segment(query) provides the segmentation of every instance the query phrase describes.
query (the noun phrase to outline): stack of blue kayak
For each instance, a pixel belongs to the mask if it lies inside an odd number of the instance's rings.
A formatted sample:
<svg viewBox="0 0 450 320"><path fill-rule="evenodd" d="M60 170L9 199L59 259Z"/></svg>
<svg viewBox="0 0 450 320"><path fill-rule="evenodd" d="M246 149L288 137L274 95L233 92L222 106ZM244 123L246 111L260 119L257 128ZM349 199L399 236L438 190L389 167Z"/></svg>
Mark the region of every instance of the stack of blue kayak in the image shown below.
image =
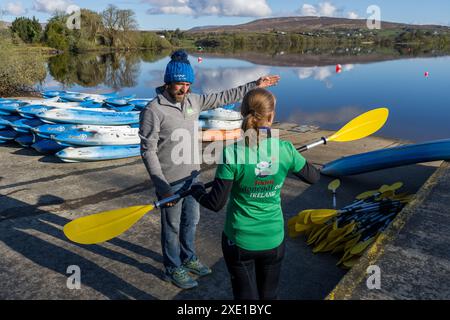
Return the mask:
<svg viewBox="0 0 450 320"><path fill-rule="evenodd" d="M121 96L116 92L105 94L95 94L58 90L49 90L41 92L44 99L12 99L0 98L0 144L9 144L15 142L26 148L33 148L41 154L54 154L62 160L68 162L110 160L131 157L139 155L139 145L138 130L139 114L152 99L148 98L136 99L135 95Z"/></svg>

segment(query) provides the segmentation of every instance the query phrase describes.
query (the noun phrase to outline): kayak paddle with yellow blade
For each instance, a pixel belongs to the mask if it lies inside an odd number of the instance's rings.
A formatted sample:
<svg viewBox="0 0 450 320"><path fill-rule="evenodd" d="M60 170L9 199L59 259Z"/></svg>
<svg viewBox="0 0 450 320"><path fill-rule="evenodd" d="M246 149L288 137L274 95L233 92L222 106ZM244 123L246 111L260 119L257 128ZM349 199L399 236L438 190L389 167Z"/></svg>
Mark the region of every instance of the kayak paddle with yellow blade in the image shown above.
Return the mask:
<svg viewBox="0 0 450 320"><path fill-rule="evenodd" d="M328 190L332 191L333 197L333 208L336 208L337 204L336 203L336 191L339 187L341 183L339 179L334 179L328 186Z"/></svg>
<svg viewBox="0 0 450 320"><path fill-rule="evenodd" d="M301 152L305 151L317 146L331 141L338 142L345 142L358 140L366 137L376 132L381 129L387 120L390 111L386 108L378 108L364 113L349 122L337 132L329 137L322 137L319 141L297 148Z"/></svg>
<svg viewBox="0 0 450 320"><path fill-rule="evenodd" d="M189 195L193 192L189 189L179 194L157 201L149 205L136 206L112 210L99 213L75 219L64 226L63 231L67 238L74 242L82 244L98 244L109 240L120 235L131 227L147 213L163 206L169 203L177 201L182 198ZM212 187L212 182L205 184L205 188Z"/></svg>
<svg viewBox="0 0 450 320"><path fill-rule="evenodd" d="M358 200L361 200L366 199L372 196L378 196L378 195L390 190L395 191L399 189L403 186L403 183L401 182L397 182L389 186L388 185L384 185L382 186L377 190L372 190L364 192L356 196L357 201Z"/></svg>

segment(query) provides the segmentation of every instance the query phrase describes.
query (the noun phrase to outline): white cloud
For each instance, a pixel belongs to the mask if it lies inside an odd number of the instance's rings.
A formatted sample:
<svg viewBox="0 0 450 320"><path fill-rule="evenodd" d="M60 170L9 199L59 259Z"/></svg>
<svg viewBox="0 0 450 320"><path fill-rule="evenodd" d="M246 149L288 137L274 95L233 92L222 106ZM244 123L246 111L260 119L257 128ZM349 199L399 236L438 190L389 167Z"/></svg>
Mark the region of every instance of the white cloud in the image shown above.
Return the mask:
<svg viewBox="0 0 450 320"><path fill-rule="evenodd" d="M355 12L351 11L352 12L348 12L347 17L350 19L359 19L359 15Z"/></svg>
<svg viewBox="0 0 450 320"><path fill-rule="evenodd" d="M10 2L6 4L6 10L5 8L6 14L16 16L24 15L27 11L23 6L21 2Z"/></svg>
<svg viewBox="0 0 450 320"><path fill-rule="evenodd" d="M266 0L194 0L142 0L142 2L150 4L151 8L147 10L147 14L174 14L198 16L212 15L223 16L259 17L265 17L270 15L272 11Z"/></svg>
<svg viewBox="0 0 450 320"><path fill-rule="evenodd" d="M60 12L65 12L67 8L71 5L71 1L63 0L34 0L33 3L33 9L37 11L49 13Z"/></svg>
<svg viewBox="0 0 450 320"><path fill-rule="evenodd" d="M317 16L318 14L316 8L312 5L308 4L304 4L301 9L300 11L302 15L307 16Z"/></svg>
<svg viewBox="0 0 450 320"><path fill-rule="evenodd" d="M327 16L331 17L335 16L336 12L337 12L337 8L329 2L319 3L319 14L322 16Z"/></svg>
<svg viewBox="0 0 450 320"><path fill-rule="evenodd" d="M332 4L329 2L322 2L324 3L320 3L316 6L309 4L303 4L303 6L298 10L302 15L307 16L331 16L329 17L335 16L337 12L337 8Z"/></svg>
<svg viewBox="0 0 450 320"><path fill-rule="evenodd" d="M337 17L341 17L345 16L351 19L359 19L358 14L354 11L349 11L344 16L344 11L342 8L338 9L335 5L328 1L319 3L317 6L310 4L303 4L301 8L296 11L303 16L314 16Z"/></svg>

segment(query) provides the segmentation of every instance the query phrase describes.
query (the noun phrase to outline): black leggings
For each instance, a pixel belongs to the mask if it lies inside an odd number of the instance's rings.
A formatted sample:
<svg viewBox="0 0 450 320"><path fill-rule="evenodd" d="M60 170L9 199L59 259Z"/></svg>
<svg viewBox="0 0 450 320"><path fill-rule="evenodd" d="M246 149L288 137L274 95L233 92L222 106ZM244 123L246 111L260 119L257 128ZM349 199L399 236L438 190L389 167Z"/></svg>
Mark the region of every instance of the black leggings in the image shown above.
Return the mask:
<svg viewBox="0 0 450 320"><path fill-rule="evenodd" d="M285 251L285 242L283 241L281 245L273 249L260 251L251 251L240 248L229 240L223 232L222 237L222 248L225 261L231 277L234 299L237 300L276 300L278 297L278 285L282 262Z"/></svg>

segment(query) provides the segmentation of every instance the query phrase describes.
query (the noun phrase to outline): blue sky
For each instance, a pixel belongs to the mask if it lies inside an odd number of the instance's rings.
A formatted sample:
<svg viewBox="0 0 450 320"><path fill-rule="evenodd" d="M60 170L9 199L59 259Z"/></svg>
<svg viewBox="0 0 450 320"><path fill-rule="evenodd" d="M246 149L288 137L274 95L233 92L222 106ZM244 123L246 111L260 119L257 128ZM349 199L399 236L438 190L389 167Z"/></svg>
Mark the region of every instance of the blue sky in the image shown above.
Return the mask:
<svg viewBox="0 0 450 320"><path fill-rule="evenodd" d="M124 0L120 1L102 0L2 0L0 6L2 11L1 20L11 21L17 16L35 16L44 23L55 9L63 10L71 4L97 11L101 11L111 3L121 8L135 10L140 29L188 29L196 26L234 24L244 23L258 18L282 16L307 15L368 18L367 7L373 4L378 5L381 10L381 19L385 21L425 24L431 23L433 24L450 25L450 1L446 0L410 1L404 0L389 1L385 0L308 0L304 1L282 0Z"/></svg>

